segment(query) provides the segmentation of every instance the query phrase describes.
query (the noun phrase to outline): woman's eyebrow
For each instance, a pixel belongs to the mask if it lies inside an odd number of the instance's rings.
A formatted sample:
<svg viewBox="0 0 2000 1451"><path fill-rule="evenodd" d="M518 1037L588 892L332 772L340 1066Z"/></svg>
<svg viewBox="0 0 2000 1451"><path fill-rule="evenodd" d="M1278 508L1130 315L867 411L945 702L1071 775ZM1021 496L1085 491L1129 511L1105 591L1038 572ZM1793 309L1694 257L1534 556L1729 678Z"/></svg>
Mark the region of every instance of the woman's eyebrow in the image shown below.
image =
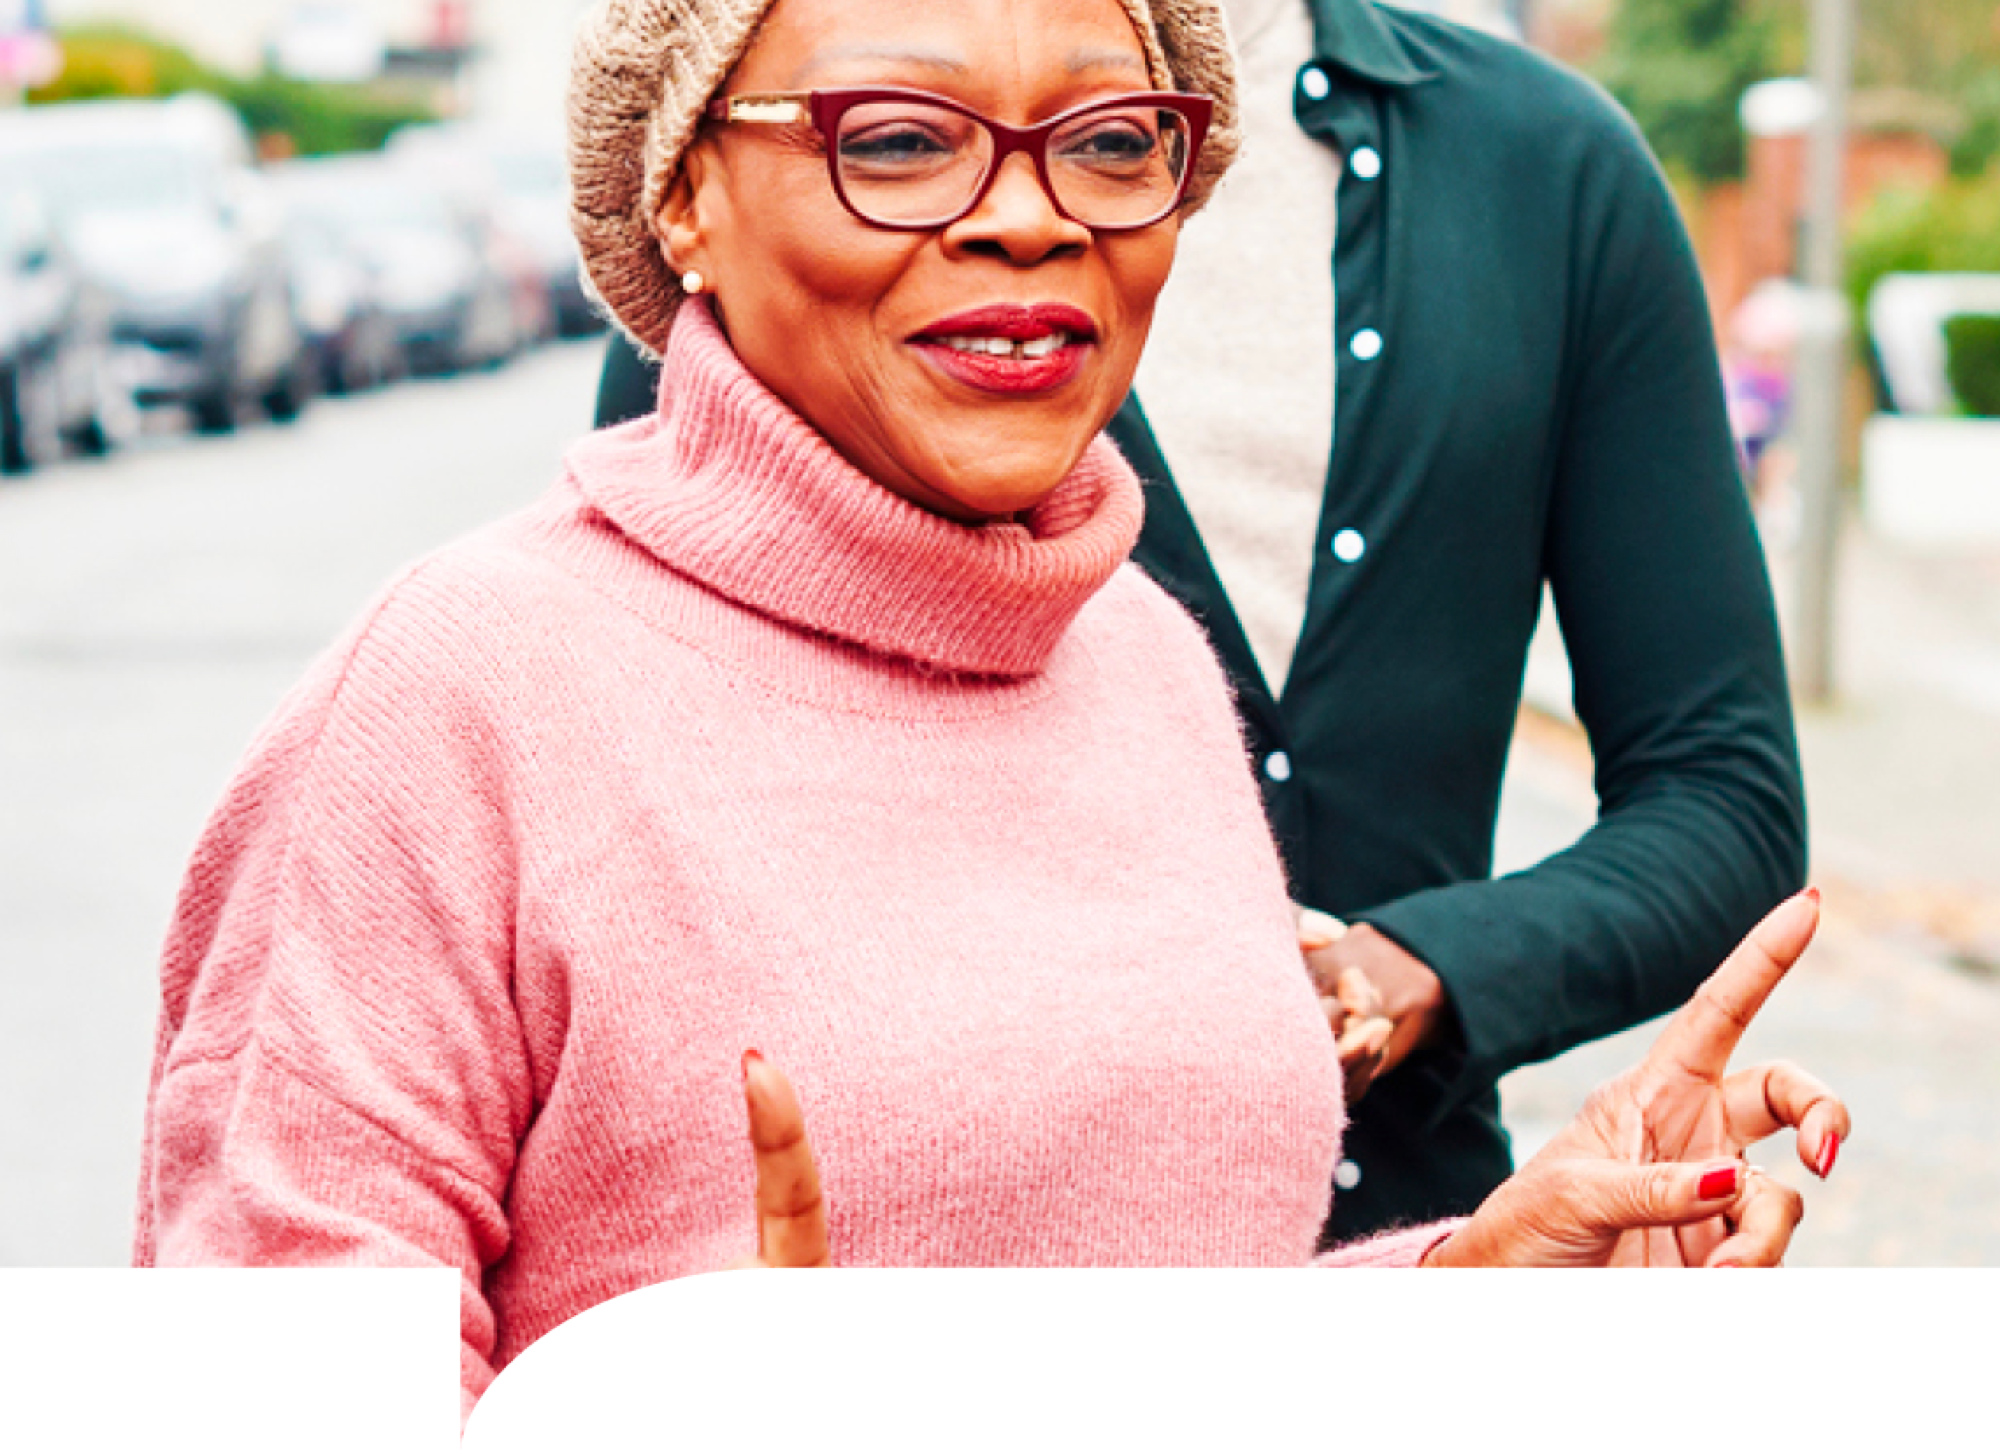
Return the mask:
<svg viewBox="0 0 2000 1451"><path fill-rule="evenodd" d="M1119 69L1131 71L1143 77L1150 77L1149 67L1141 57L1122 49L1099 48L1074 50L1066 59L1065 69L1073 74L1099 69Z"/></svg>
<svg viewBox="0 0 2000 1451"><path fill-rule="evenodd" d="M816 72L854 61L887 62L908 65L955 74L968 74L972 67L964 60L949 54L912 48L866 44L851 44L831 47L812 56L795 75L794 82L801 81Z"/></svg>

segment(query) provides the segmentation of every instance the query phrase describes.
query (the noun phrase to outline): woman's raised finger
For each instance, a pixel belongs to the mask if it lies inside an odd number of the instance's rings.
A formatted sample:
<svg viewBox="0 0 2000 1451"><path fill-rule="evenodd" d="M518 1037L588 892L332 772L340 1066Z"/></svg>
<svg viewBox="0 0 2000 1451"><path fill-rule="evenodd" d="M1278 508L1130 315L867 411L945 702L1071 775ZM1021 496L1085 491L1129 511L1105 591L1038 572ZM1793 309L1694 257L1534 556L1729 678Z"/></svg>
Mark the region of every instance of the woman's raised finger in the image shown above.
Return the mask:
<svg viewBox="0 0 2000 1451"><path fill-rule="evenodd" d="M1794 1233L1804 1214L1803 1198L1798 1192L1760 1172L1749 1172L1734 1212L1735 1230L1712 1249L1704 1263L1708 1267L1779 1267Z"/></svg>
<svg viewBox="0 0 2000 1451"><path fill-rule="evenodd" d="M1728 1060L1752 1019L1810 942L1820 919L1818 893L1809 890L1785 901L1764 918L1671 1020L1646 1057L1647 1066L1673 1069L1696 1077L1719 1079L1727 1069Z"/></svg>
<svg viewBox="0 0 2000 1451"><path fill-rule="evenodd" d="M1746 1069L1729 1076L1722 1086L1731 1131L1741 1147L1747 1147L1787 1127L1797 1131L1797 1152L1803 1164L1823 1179L1830 1173L1841 1147L1851 1135L1851 1118L1845 1104L1830 1088L1793 1064L1783 1062Z"/></svg>
<svg viewBox="0 0 2000 1451"><path fill-rule="evenodd" d="M758 1261L766 1268L825 1267L831 1263L824 1201L799 1102L789 1079L753 1049L743 1055L742 1066L751 1142L755 1154Z"/></svg>

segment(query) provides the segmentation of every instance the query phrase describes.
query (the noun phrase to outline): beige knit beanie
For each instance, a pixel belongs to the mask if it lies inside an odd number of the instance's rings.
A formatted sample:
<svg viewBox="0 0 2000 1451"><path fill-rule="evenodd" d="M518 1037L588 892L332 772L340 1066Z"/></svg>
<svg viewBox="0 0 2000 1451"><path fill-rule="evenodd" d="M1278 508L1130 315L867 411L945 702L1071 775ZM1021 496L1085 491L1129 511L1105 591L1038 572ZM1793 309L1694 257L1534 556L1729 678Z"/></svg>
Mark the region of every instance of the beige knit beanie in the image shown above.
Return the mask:
<svg viewBox="0 0 2000 1451"><path fill-rule="evenodd" d="M589 282L612 317L649 356L662 353L682 291L655 234L654 217L710 100L746 50L772 0L603 0L579 23L567 102L573 222ZM1240 146L1233 54L1218 0L1121 0L1143 41L1154 87L1208 95L1215 103L1214 119L1188 190L1184 209L1192 211L1206 201Z"/></svg>

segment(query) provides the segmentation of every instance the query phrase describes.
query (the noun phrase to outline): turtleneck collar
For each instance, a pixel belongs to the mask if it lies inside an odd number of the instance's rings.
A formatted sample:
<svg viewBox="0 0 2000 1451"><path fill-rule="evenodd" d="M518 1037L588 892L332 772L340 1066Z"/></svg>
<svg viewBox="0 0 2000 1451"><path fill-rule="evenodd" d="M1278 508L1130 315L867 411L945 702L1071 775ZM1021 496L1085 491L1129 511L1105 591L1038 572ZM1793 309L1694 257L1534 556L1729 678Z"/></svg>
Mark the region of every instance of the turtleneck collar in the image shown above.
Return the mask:
<svg viewBox="0 0 2000 1451"><path fill-rule="evenodd" d="M591 435L572 448L567 461L572 478L593 508L665 564L742 605L798 626L936 668L980 674L1023 675L1039 672L1076 615L1127 558L1140 530L1142 503L1137 479L1108 441L1097 439L1074 470L1025 520L968 527L925 511L864 476L741 364L705 302L696 298L680 309L664 360L659 411L650 418Z"/></svg>

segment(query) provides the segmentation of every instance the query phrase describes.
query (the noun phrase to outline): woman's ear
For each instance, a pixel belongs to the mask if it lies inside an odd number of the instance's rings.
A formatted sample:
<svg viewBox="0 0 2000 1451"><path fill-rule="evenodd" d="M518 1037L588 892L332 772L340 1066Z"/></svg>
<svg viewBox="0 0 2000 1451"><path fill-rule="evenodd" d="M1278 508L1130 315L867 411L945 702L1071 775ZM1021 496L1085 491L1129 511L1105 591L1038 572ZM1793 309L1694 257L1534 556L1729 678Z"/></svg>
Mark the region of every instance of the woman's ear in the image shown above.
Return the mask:
<svg viewBox="0 0 2000 1451"><path fill-rule="evenodd" d="M707 273L708 239L701 201L702 182L707 174L709 158L703 145L697 141L684 152L680 167L662 199L655 221L655 229L669 265L679 274L692 270Z"/></svg>

